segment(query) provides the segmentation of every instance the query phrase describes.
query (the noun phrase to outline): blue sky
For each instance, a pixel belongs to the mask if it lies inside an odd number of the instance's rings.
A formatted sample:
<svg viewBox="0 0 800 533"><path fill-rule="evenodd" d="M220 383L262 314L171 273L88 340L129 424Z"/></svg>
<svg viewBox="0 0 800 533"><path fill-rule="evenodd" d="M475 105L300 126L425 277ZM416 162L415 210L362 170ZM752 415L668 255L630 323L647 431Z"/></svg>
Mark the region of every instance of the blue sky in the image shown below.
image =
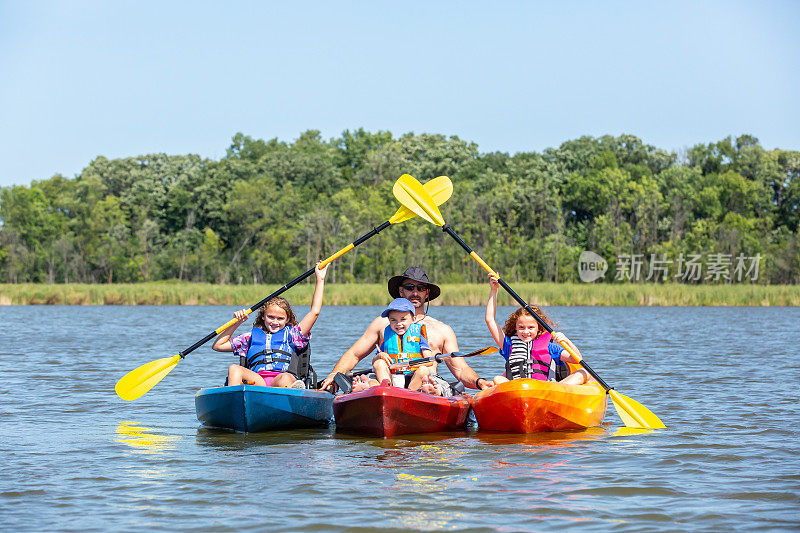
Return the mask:
<svg viewBox="0 0 800 533"><path fill-rule="evenodd" d="M99 154L111 158L159 152L220 158L237 131L259 138L293 141L304 129L319 129L327 139L347 129L388 130L397 136L407 132L452 134L477 143L481 151L539 151L580 136L631 133L658 147L674 150L743 133L755 134L766 148L800 149L800 2L466 2L340 2L0 1L0 185L25 184L60 173L71 178Z"/></svg>

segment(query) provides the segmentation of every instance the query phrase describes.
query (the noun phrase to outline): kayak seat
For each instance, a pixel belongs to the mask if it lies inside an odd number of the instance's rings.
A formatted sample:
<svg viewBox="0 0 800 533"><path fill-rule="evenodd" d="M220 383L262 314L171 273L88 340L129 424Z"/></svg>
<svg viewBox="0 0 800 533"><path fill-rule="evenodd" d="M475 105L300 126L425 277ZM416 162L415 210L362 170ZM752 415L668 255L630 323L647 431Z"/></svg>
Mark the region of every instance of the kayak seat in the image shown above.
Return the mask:
<svg viewBox="0 0 800 533"><path fill-rule="evenodd" d="M305 348L297 352L297 356L288 370L297 376L299 380L303 381L308 389L318 388L319 384L317 380L317 374L310 363L311 349L309 342ZM247 368L247 356L239 356L239 365ZM228 381L226 376L224 386L228 386Z"/></svg>
<svg viewBox="0 0 800 533"><path fill-rule="evenodd" d="M561 364L556 366L555 376L556 382L560 381L566 378L571 372L570 368L568 364Z"/></svg>
<svg viewBox="0 0 800 533"><path fill-rule="evenodd" d="M337 372L333 380L339 391L344 394L352 392L353 375L351 371L345 374ZM449 383L453 396L459 395L465 393L465 386L460 381L457 381Z"/></svg>
<svg viewBox="0 0 800 533"><path fill-rule="evenodd" d="M309 362L308 368L308 372L305 378L301 378L305 384L307 389L318 388L318 380L317 375L312 365L311 366Z"/></svg>
<svg viewBox="0 0 800 533"><path fill-rule="evenodd" d="M336 386L341 393L346 394L352 392L353 377L351 372L344 374L340 372L337 372L334 377L334 382Z"/></svg>

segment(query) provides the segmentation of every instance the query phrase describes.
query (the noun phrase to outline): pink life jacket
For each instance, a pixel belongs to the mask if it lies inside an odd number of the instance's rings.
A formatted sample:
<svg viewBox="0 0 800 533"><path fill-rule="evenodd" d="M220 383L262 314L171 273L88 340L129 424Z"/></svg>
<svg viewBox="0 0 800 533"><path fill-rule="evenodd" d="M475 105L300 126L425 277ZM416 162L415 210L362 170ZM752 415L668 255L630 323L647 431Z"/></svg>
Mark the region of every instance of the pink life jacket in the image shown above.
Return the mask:
<svg viewBox="0 0 800 533"><path fill-rule="evenodd" d="M525 342L515 335L510 337L512 348L506 363L506 375L509 379L530 378L545 381L556 381L556 363L550 355L548 346L551 339L550 333L545 332L530 342Z"/></svg>

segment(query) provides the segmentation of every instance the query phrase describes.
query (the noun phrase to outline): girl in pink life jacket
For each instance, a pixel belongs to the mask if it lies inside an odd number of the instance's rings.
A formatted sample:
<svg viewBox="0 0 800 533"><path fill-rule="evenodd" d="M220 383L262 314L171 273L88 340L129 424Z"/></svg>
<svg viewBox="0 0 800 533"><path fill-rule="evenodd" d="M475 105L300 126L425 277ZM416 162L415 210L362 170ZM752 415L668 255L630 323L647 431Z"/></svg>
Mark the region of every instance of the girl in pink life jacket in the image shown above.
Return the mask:
<svg viewBox="0 0 800 533"><path fill-rule="evenodd" d="M556 332L551 335L541 328L535 318L524 308L519 308L508 317L502 330L495 320L499 284L496 277L490 275L490 296L487 304L485 320L491 334L500 350L500 354L506 359L506 372L504 376L496 376L493 381L495 385L513 379L522 377L548 381L557 381L558 367L568 363L579 363L581 359L579 349L562 333ZM559 380L562 384L579 385L585 383L589 376L585 370L580 369ZM537 306L530 306L550 327L555 326ZM564 342L570 347L570 351L563 348L559 342Z"/></svg>
<svg viewBox="0 0 800 533"><path fill-rule="evenodd" d="M233 315L238 321L226 329L216 338L212 347L215 351L233 352L238 356L244 356L247 361L247 367L236 364L229 365L227 385L247 384L264 386L305 388L298 373L297 353L307 347L311 336L310 331L319 316L322 305L325 279L328 265L320 269L319 262L315 268L316 283L310 312L298 322L287 300L280 297L271 298L259 311L252 331L230 338L235 331L248 317L248 309L238 310Z"/></svg>

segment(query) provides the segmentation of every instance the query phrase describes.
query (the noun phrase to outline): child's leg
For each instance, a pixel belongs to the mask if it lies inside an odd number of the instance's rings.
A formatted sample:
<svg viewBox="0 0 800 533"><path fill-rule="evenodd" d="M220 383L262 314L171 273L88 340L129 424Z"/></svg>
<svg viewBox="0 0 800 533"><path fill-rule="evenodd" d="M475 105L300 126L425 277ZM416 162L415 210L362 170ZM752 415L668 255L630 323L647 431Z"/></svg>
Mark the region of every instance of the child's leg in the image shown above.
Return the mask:
<svg viewBox="0 0 800 533"><path fill-rule="evenodd" d="M584 369L580 369L572 373L558 383L570 385L581 385L587 382L589 378L588 372Z"/></svg>
<svg viewBox="0 0 800 533"><path fill-rule="evenodd" d="M266 386L266 383L260 375L248 369L236 364L232 364L229 368L228 373L228 385L240 385L244 381L248 384Z"/></svg>
<svg viewBox="0 0 800 533"><path fill-rule="evenodd" d="M385 380L389 380L391 383L391 372L387 363L383 360L378 360L373 362L373 369L376 375L376 378L379 383Z"/></svg>
<svg viewBox="0 0 800 533"><path fill-rule="evenodd" d="M422 366L417 369L413 375L408 387L409 390L417 390L421 388L424 378L430 375L430 367Z"/></svg>
<svg viewBox="0 0 800 533"><path fill-rule="evenodd" d="M287 388L293 385L298 378L292 374L288 372L283 372L274 377L270 385L270 386L275 387L282 387Z"/></svg>

